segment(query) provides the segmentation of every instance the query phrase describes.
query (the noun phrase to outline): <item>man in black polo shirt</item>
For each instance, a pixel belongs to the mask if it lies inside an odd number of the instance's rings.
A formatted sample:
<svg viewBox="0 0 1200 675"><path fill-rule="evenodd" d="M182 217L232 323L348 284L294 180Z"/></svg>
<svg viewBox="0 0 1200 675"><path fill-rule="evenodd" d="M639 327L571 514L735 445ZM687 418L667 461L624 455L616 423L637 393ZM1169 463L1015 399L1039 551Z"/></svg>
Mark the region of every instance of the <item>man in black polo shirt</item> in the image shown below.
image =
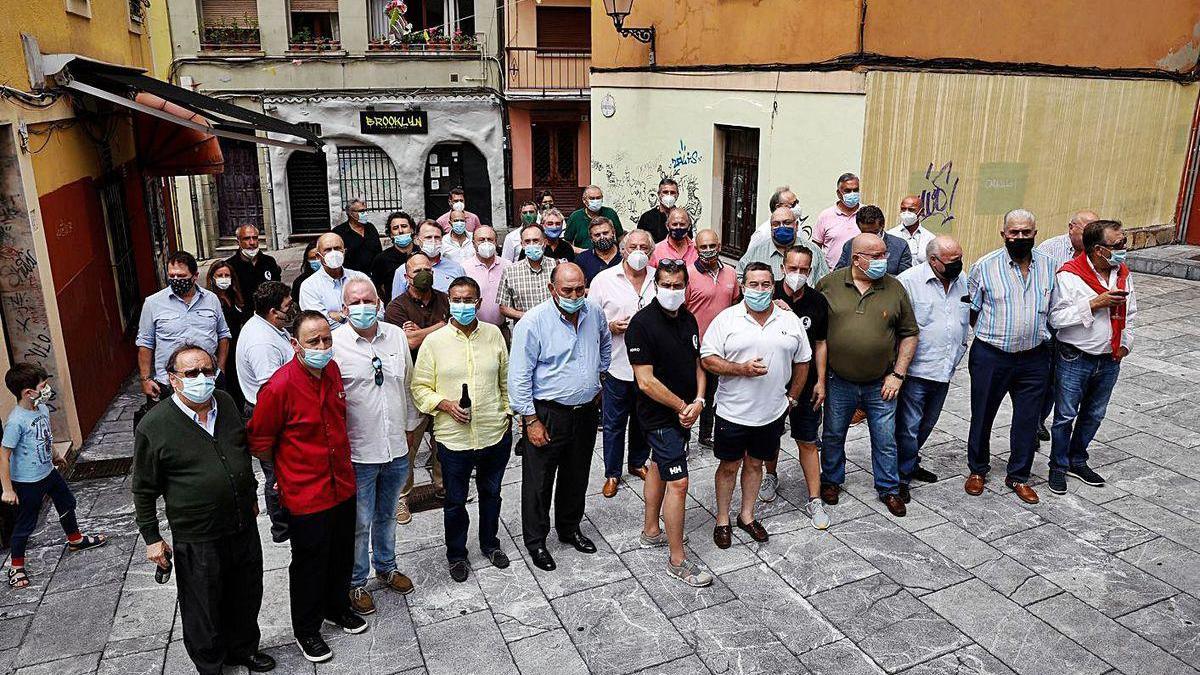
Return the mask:
<svg viewBox="0 0 1200 675"><path fill-rule="evenodd" d="M644 490L645 520L639 543L645 548L667 545L669 550L668 572L692 587L710 586L714 578L706 569L684 557L684 519L688 482L687 451L690 432L704 406L705 374L699 363L699 330L694 316L683 307L688 273L685 262L663 260L655 271L656 298L632 317L625 335L626 347L638 387L636 412L651 450L651 460ZM665 524L665 533L659 525L660 511Z"/></svg>
<svg viewBox="0 0 1200 675"><path fill-rule="evenodd" d="M665 177L659 183L657 194L657 202L654 207L640 215L637 225L637 229L644 229L651 233L653 239L657 243L667 239L668 229L666 225L667 216L671 208L676 204L678 197L678 183L673 179Z"/></svg>
<svg viewBox="0 0 1200 675"><path fill-rule="evenodd" d="M266 281L281 281L282 273L278 262L271 256L259 251L259 231L254 225L243 225L236 230L239 251L225 261L234 268L242 298L247 302L251 302L259 285Z"/></svg>
<svg viewBox="0 0 1200 675"><path fill-rule="evenodd" d="M415 222L410 215L402 210L389 214L386 225L386 232L391 244L375 257L371 264L369 275L376 286L380 298L389 299L393 297L392 284L397 269L405 264L415 249L414 240Z"/></svg>
<svg viewBox="0 0 1200 675"><path fill-rule="evenodd" d="M815 529L827 529L830 519L819 496L820 481L819 429L824 392L824 381L827 354L828 304L824 296L808 285L813 263L813 252L804 246L794 246L786 250L782 267L784 278L775 282L774 298L785 303L800 320L805 329L814 355L813 365L808 372L807 380L795 406L789 412L791 436L796 442L808 493L808 501L805 508ZM776 498L778 483L776 471L778 460L776 455L776 459L765 462L765 473L759 499L769 503Z"/></svg>

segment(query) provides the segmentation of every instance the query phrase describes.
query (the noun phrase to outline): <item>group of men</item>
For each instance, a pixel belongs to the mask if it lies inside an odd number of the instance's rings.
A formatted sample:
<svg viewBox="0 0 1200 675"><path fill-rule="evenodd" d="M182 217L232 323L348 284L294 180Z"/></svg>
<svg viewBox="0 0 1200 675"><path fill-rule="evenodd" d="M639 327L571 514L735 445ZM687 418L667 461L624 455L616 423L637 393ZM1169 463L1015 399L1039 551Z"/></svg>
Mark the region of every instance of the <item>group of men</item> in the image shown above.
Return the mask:
<svg viewBox="0 0 1200 675"><path fill-rule="evenodd" d="M356 634L376 607L368 583L373 569L378 587L409 594L414 585L395 565L396 524L412 520L407 499L420 446L428 442L435 493L442 498L448 574L459 583L470 577L467 504L473 475L479 501L479 551L491 566L509 566L499 533L500 488L513 451L521 455L521 537L536 568L555 570L549 535L584 555L598 550L583 528L592 453L601 429L606 498L618 494L625 472L645 482L641 546L667 548L666 573L694 587L710 585L714 577L683 548L692 428L717 460L715 546L731 547L734 526L759 543L771 535L755 515L757 502L776 499L781 435L790 427L806 486L805 510L815 528L828 528L846 476L845 439L857 416L869 425L874 489L890 514L904 517L912 482L938 479L919 463L975 327L969 362L971 411L965 491L980 496L989 473L991 429L1004 396L1014 403L1005 485L1027 504L1039 501L1029 479L1046 400L1053 400L1049 490L1065 493L1067 475L1096 486L1104 480L1087 466L1087 452L1131 341L1128 324L1136 309L1120 223L1084 211L1073 217L1067 233L1035 248L1036 218L1021 208L1004 215L1003 247L981 257L964 276L963 250L953 238L924 228L919 197L902 199L896 227L886 232L883 209L861 204L859 178L847 173L837 180L837 199L809 228L794 192L782 187L770 197L770 214L735 267L722 260L719 232L696 230L671 178L660 182L657 203L626 233L596 186L586 188L583 207L564 220L550 195L522 206L522 223L497 246L497 232L466 210L462 191L451 192L449 211L435 222L393 212L384 227L391 246L364 254L374 227L360 219L366 203L351 201L348 221L316 242L318 269L302 283L297 304L253 236L239 237L238 279L255 310L235 345L243 410L215 387L229 349L229 332L208 291L197 287L195 258L179 252L168 261L169 287L147 299L138 340L146 397L175 404L154 406L138 426L133 491L149 560L168 568L172 549L159 534L155 501L164 496L174 544L185 644L200 672L218 672L224 662L267 671L274 663L258 651L255 618L262 591L255 480L248 456L261 460L274 542L291 542L291 614L296 641L306 658L317 662L333 656L319 632L323 621Z"/></svg>

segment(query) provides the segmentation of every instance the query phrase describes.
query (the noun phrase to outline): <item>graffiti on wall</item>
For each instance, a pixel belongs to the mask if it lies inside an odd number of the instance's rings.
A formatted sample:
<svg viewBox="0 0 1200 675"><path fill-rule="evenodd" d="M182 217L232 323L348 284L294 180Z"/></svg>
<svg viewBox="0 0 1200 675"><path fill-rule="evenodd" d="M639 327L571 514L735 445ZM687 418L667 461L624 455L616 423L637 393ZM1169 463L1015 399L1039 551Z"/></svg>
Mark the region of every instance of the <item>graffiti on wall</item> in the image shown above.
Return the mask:
<svg viewBox="0 0 1200 675"><path fill-rule="evenodd" d="M688 150L684 141L680 138L678 150L670 161L672 172L686 166L700 163L702 159L701 153L697 150Z"/></svg>
<svg viewBox="0 0 1200 675"><path fill-rule="evenodd" d="M701 218L704 211L701 196L701 179L696 170L704 158L698 150L689 150L684 141L680 140L678 146L664 155L663 159L654 159L638 162L625 151L618 151L609 162L593 158L592 165L593 181L605 190L605 204L617 211L623 222L635 223L641 214L657 205L657 190L659 182L664 178L671 178L679 184L679 195L678 204L688 212L697 227L704 227Z"/></svg>
<svg viewBox="0 0 1200 675"><path fill-rule="evenodd" d="M924 174L924 178L919 195L922 201L921 222L928 227L945 227L955 219L954 203L960 178L953 173L953 161L948 161L935 171L935 164L930 162Z"/></svg>

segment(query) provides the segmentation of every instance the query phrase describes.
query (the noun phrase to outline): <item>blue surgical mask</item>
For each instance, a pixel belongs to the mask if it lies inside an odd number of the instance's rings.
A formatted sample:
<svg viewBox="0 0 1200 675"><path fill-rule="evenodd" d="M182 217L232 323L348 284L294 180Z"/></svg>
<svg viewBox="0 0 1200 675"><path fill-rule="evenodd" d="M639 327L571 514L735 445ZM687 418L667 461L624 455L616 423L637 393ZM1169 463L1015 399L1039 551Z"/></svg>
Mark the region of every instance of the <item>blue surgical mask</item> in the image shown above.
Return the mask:
<svg viewBox="0 0 1200 675"><path fill-rule="evenodd" d="M744 295L746 304L752 311L764 311L770 306L772 299L773 291L765 290L756 290L746 289Z"/></svg>
<svg viewBox="0 0 1200 675"><path fill-rule="evenodd" d="M412 244L413 238L412 234L407 233L393 236L393 241L396 246L402 248L407 247Z"/></svg>
<svg viewBox="0 0 1200 675"><path fill-rule="evenodd" d="M321 264L319 260L313 260L308 262L310 268L313 272L317 271L321 269Z"/></svg>
<svg viewBox="0 0 1200 675"><path fill-rule="evenodd" d="M857 207L860 203L861 194L856 191L854 192L847 192L842 195L842 200L845 205L851 208Z"/></svg>
<svg viewBox="0 0 1200 675"><path fill-rule="evenodd" d="M586 297L582 297L571 299L556 297L556 300L560 309L568 314L574 314L580 310L584 305L586 301Z"/></svg>
<svg viewBox="0 0 1200 675"><path fill-rule="evenodd" d="M367 329L376 323L378 319L378 304L357 304L352 306L348 307L348 315L349 321L353 327L361 329Z"/></svg>
<svg viewBox="0 0 1200 675"><path fill-rule="evenodd" d="M562 234L563 230L563 226L556 226L554 227L546 227L544 231L547 237L551 239L558 239Z"/></svg>
<svg viewBox="0 0 1200 675"><path fill-rule="evenodd" d="M460 236L466 233L466 225L464 221L453 221L451 225L451 229L453 233Z"/></svg>
<svg viewBox="0 0 1200 675"><path fill-rule="evenodd" d="M599 212L603 205L603 199L601 198L599 199L591 199L587 200L587 206L588 210L594 213Z"/></svg>
<svg viewBox="0 0 1200 675"><path fill-rule="evenodd" d="M323 369L329 363L332 358L332 349L311 349L305 348L303 358L304 363L310 367L318 369Z"/></svg>
<svg viewBox="0 0 1200 675"><path fill-rule="evenodd" d="M459 325L467 326L476 321L477 307L474 303L451 302L449 311L451 316Z"/></svg>
<svg viewBox="0 0 1200 675"><path fill-rule="evenodd" d="M790 226L773 227L772 236L775 241L782 245L790 245L795 241L796 235L796 229Z"/></svg>
<svg viewBox="0 0 1200 675"><path fill-rule="evenodd" d="M532 262L537 262L541 260L544 252L542 244L529 244L524 247L525 256Z"/></svg>
<svg viewBox="0 0 1200 675"><path fill-rule="evenodd" d="M868 267L864 272L870 279L875 280L882 278L886 274L887 268L887 259L874 259L869 261Z"/></svg>
<svg viewBox="0 0 1200 675"><path fill-rule="evenodd" d="M183 383L181 394L190 401L197 404L201 404L209 400L212 396L216 386L215 382L216 378L203 375L198 375L197 377L191 378L184 377L179 380Z"/></svg>
<svg viewBox="0 0 1200 675"><path fill-rule="evenodd" d="M1125 263L1127 256L1127 250L1123 249L1112 249L1111 254L1108 259L1109 264L1115 267Z"/></svg>

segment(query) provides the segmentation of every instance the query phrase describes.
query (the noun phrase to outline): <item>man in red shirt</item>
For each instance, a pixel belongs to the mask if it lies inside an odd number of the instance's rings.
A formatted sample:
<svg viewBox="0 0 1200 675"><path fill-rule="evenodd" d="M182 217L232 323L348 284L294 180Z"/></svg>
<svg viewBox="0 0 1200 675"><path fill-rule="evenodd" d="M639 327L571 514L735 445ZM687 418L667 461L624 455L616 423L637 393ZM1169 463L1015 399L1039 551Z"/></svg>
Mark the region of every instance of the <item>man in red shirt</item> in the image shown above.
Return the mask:
<svg viewBox="0 0 1200 675"><path fill-rule="evenodd" d="M735 267L724 263L720 260L721 244L719 233L714 229L704 229L695 234L695 246L698 257L689 270L685 299L686 308L692 313L697 322L701 342L711 322L718 314L736 303L740 298L741 294ZM711 373L706 377L705 405L701 413L699 423L699 444L710 450L713 446L712 437L715 419L714 412L714 400L718 377Z"/></svg>
<svg viewBox="0 0 1200 675"><path fill-rule="evenodd" d="M365 632L368 624L349 609L349 594L354 551L356 489L346 425L346 402L340 371L332 357L332 338L327 319L316 311L302 311L292 326L292 344L296 357L276 371L258 393L256 410L247 430L250 450L256 457L274 462L280 500L292 516L289 527L292 555L289 571L291 614L294 636L305 658L314 663L329 660L333 654L319 633L323 620L340 627L349 634Z"/></svg>

